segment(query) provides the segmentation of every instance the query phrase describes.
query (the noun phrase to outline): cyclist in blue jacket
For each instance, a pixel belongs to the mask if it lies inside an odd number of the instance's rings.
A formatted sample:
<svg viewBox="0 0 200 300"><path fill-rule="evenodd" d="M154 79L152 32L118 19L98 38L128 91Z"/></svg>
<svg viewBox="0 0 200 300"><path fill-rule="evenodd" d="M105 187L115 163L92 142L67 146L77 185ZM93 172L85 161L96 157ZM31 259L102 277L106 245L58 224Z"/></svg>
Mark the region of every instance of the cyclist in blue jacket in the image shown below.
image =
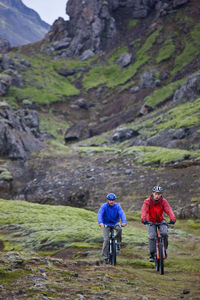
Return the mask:
<svg viewBox="0 0 200 300"><path fill-rule="evenodd" d="M102 250L102 256L104 260L104 263L108 263L109 249L109 228L104 225L110 225L115 227L116 233L118 250L120 250L120 245L122 237L122 230L121 226L124 227L127 225L126 217L124 212L121 207L118 203L115 203L116 197L116 195L112 193L109 193L106 198L107 198L107 202L102 205L99 210L97 216L97 218L99 225L103 231L103 238L104 240ZM121 224L120 222L121 219Z"/></svg>

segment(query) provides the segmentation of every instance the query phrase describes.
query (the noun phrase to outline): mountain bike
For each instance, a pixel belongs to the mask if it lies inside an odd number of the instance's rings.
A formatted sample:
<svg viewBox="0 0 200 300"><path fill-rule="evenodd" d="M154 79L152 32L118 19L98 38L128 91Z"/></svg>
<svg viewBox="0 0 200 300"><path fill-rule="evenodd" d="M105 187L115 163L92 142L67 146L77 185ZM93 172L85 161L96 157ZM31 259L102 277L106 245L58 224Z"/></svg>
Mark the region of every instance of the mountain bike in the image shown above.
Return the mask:
<svg viewBox="0 0 200 300"><path fill-rule="evenodd" d="M168 226L173 224L165 222L159 223L154 223L149 221L145 223L150 226L155 225L156 227L156 251L154 259L155 263L155 269L158 273L160 270L160 274L163 275L164 273L164 261L166 258L166 251L164 243L164 237L161 236L160 231L160 225L164 225Z"/></svg>
<svg viewBox="0 0 200 300"><path fill-rule="evenodd" d="M114 228L115 228L114 226L106 225L104 225L110 229L109 238L109 263L112 265L116 265L117 248L117 239L114 233Z"/></svg>

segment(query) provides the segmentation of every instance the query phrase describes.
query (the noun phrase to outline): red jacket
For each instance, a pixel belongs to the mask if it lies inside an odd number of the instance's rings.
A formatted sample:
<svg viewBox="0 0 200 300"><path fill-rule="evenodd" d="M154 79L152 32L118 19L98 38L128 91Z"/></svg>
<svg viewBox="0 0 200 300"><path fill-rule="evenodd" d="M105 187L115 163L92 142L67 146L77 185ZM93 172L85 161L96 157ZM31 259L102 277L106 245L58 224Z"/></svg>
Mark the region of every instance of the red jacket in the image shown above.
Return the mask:
<svg viewBox="0 0 200 300"><path fill-rule="evenodd" d="M156 202L151 195L150 197L145 200L141 210L141 220L142 222L146 220L147 221L156 222L160 223L161 221L165 219L163 215L163 212L165 212L169 217L172 221L176 222L176 218L167 200L162 197Z"/></svg>

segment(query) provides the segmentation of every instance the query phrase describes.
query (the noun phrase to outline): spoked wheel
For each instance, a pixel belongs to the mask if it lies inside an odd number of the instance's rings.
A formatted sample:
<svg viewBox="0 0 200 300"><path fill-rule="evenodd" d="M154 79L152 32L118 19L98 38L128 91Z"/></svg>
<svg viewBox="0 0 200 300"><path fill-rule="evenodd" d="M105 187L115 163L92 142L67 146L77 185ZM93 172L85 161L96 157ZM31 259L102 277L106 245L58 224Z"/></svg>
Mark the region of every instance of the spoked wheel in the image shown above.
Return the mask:
<svg viewBox="0 0 200 300"><path fill-rule="evenodd" d="M116 265L116 244L114 239L112 242L112 250L111 259L111 263L112 265Z"/></svg>
<svg viewBox="0 0 200 300"><path fill-rule="evenodd" d="M163 254L163 250L162 243L159 243L159 258L160 270L160 274L163 275L164 273L164 263Z"/></svg>

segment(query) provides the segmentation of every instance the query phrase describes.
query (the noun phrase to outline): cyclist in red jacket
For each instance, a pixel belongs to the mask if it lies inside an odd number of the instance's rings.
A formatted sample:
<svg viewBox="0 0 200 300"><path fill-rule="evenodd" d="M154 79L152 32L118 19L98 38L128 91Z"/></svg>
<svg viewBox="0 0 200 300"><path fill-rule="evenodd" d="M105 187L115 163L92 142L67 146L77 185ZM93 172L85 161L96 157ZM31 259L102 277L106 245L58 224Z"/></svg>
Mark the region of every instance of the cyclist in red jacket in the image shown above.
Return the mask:
<svg viewBox="0 0 200 300"><path fill-rule="evenodd" d="M167 200L163 198L162 194L163 192L163 188L159 185L154 187L153 187L151 196L144 201L141 211L141 219L142 223L146 224L148 220L149 221L156 223L160 223L164 222L165 219L163 215L164 212L168 215L170 219L170 223L173 224L176 222L176 218ZM153 225L151 226L148 225L149 239L149 244L150 256L149 261L154 261L154 257L156 250L156 226ZM165 240L165 249L167 249L168 245L168 233L167 226L164 224L160 226L160 231L162 236L164 236Z"/></svg>

